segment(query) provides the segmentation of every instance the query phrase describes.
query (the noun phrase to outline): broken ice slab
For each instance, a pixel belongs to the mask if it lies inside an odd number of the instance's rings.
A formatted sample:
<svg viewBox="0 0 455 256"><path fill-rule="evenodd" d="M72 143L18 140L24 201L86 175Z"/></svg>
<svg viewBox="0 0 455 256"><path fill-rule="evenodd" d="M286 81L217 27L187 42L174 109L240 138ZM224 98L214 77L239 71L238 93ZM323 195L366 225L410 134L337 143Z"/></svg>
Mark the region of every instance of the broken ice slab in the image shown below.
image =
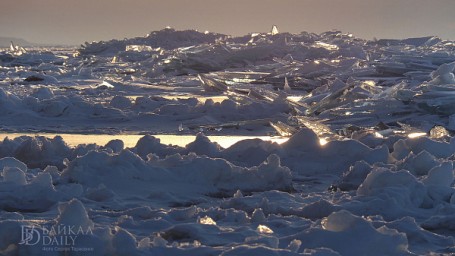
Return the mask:
<svg viewBox="0 0 455 256"><path fill-rule="evenodd" d="M215 121L217 120L212 121L215 123L207 124L194 124L188 125L188 129L193 130L200 130L205 131L203 130L215 131L221 128L227 128L225 129L233 128L237 129L241 127L241 126L252 125L259 125L261 126L270 124L271 121L273 121L273 118L266 118L262 119L258 119L241 121L228 122L222 123Z"/></svg>
<svg viewBox="0 0 455 256"><path fill-rule="evenodd" d="M20 56L28 52L23 47L16 45L11 41L10 48L9 47L10 51L11 54L16 56Z"/></svg>
<svg viewBox="0 0 455 256"><path fill-rule="evenodd" d="M270 73L266 72L244 71L224 71L220 72L212 72L211 74L224 81L231 84L238 83L249 83L262 78L270 74Z"/></svg>
<svg viewBox="0 0 455 256"><path fill-rule="evenodd" d="M418 88L420 89L412 99L413 104L414 103L421 109L428 112L441 115L450 115L455 114L455 86L449 85L441 85L437 86L429 85L424 86Z"/></svg>
<svg viewBox="0 0 455 256"><path fill-rule="evenodd" d="M150 52L154 50L151 46L145 45L126 45L125 50L128 51L145 52Z"/></svg>
<svg viewBox="0 0 455 256"><path fill-rule="evenodd" d="M410 71L403 74L409 79L419 81L426 81L430 79L430 73L432 72L426 71Z"/></svg>
<svg viewBox="0 0 455 256"><path fill-rule="evenodd" d="M433 99L419 100L417 97L414 101L418 104L417 105L420 109L431 113L440 115L447 116L455 114L455 100L454 98L449 96L450 97L444 97Z"/></svg>
<svg viewBox="0 0 455 256"><path fill-rule="evenodd" d="M276 92L272 90L265 88L255 88L251 87L249 90L248 96L253 99L257 99L258 100L272 102L277 100L280 99L286 100L286 94L282 94L281 92Z"/></svg>
<svg viewBox="0 0 455 256"><path fill-rule="evenodd" d="M321 85L321 82L316 80L310 79L305 78L305 77L294 76L289 78L288 79L288 84L292 90L301 91L306 91L308 92L316 88ZM251 84L268 84L272 85L275 90L284 90L284 77L272 77L268 76L254 81L251 81Z"/></svg>
<svg viewBox="0 0 455 256"><path fill-rule="evenodd" d="M327 140L338 140L343 138L334 132L332 130L328 125L323 124L321 120L316 118L309 117L303 116L296 116L295 118L297 119L300 124L312 130L319 138L323 138Z"/></svg>
<svg viewBox="0 0 455 256"><path fill-rule="evenodd" d="M395 45L411 45L417 47L423 47L421 46L429 47L433 46L441 42L442 41L440 38L432 36L428 36L424 37L419 37L403 39L380 39L376 41L377 44L386 46Z"/></svg>
<svg viewBox="0 0 455 256"><path fill-rule="evenodd" d="M6 66L12 66L16 67L25 66L37 66L44 63L49 64L58 65L62 65L65 59L65 56L57 56L51 52L47 51L29 51L17 56L7 55L4 57L0 57L0 58Z"/></svg>
<svg viewBox="0 0 455 256"><path fill-rule="evenodd" d="M228 86L222 82L217 81L214 79L210 78L203 74L198 74L198 77L201 82L204 89L208 92L225 92L228 90Z"/></svg>
<svg viewBox="0 0 455 256"><path fill-rule="evenodd" d="M442 126L438 125L437 125L431 129L429 133L431 138L437 139L450 138L450 134L449 131Z"/></svg>
<svg viewBox="0 0 455 256"><path fill-rule="evenodd" d="M386 76L392 76L399 75L401 76L408 72L414 71L416 70L415 68L411 68L402 63L390 62L392 63L381 63L377 65L376 64L376 69L379 74Z"/></svg>
<svg viewBox="0 0 455 256"><path fill-rule="evenodd" d="M347 84L342 83L344 82L338 81L340 82L344 85L338 90L332 93L325 97L318 103L312 106L307 110L307 114L310 115L314 114L318 114L327 109L332 108L339 105L343 100L343 95L350 89L355 85L353 83Z"/></svg>
<svg viewBox="0 0 455 256"><path fill-rule="evenodd" d="M276 25L273 25L270 33L272 35L276 35L280 32L279 31Z"/></svg>
<svg viewBox="0 0 455 256"><path fill-rule="evenodd" d="M262 94L261 95L260 91L253 88L252 87L249 91L248 96L251 98L261 100L270 100L272 99L268 98Z"/></svg>
<svg viewBox="0 0 455 256"><path fill-rule="evenodd" d="M453 72L454 72L455 66L455 62L450 62L452 63L445 63L439 66L437 70L433 71L430 75L431 75L432 80L428 82L429 84L438 85L451 84L455 84L455 76Z"/></svg>
<svg viewBox="0 0 455 256"><path fill-rule="evenodd" d="M288 125L280 121L276 121L278 122L269 122L270 126L275 129L276 132L281 136L285 137L289 137L293 135L293 134L297 132L297 129L294 127Z"/></svg>
<svg viewBox="0 0 455 256"><path fill-rule="evenodd" d="M410 68L415 68L417 72L418 71L422 71L429 70L429 71L434 70L438 68L438 66L431 63L429 63L426 61L422 62L424 63L411 62L406 65Z"/></svg>

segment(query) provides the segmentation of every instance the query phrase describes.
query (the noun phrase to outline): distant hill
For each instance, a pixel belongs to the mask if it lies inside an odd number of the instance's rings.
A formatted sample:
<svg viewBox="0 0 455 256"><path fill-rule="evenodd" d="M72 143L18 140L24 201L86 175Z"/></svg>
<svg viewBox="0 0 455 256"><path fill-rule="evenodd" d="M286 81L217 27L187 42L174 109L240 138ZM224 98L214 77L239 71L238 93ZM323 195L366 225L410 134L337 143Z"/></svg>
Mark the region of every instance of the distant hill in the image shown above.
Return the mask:
<svg viewBox="0 0 455 256"><path fill-rule="evenodd" d="M20 38L8 37L1 37L0 35L0 48L2 48L9 47L12 40L16 46L17 45L25 47L30 46L35 46L38 44L28 42L24 39Z"/></svg>

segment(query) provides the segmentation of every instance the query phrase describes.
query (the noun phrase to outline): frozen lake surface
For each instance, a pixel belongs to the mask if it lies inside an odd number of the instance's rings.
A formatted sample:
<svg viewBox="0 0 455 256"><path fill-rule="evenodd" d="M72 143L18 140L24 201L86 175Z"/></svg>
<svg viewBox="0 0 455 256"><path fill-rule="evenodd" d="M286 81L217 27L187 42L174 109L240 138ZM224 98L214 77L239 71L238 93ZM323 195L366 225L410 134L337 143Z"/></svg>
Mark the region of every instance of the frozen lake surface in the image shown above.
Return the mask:
<svg viewBox="0 0 455 256"><path fill-rule="evenodd" d="M337 31L316 34L303 32L299 34L280 33L275 27L270 33L233 37L221 34L167 29L153 32L145 37L88 43L76 48L45 48L25 49L14 44L0 52L0 255L331 255L453 255L455 251L455 198L454 177L455 141L455 43L432 36L399 40L366 40Z"/></svg>

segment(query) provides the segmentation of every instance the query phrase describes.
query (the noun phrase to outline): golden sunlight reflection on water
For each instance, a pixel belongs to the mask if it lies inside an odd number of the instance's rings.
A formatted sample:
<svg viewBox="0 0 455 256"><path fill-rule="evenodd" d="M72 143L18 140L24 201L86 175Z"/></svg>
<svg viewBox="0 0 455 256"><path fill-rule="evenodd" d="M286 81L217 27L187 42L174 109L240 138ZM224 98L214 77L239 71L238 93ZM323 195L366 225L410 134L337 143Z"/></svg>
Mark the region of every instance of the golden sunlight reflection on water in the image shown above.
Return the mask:
<svg viewBox="0 0 455 256"><path fill-rule="evenodd" d="M110 140L119 139L124 142L125 147L134 147L139 139L145 135L127 135L123 134L117 135L93 134L63 134L41 133L4 133L0 135L0 141L7 137L11 139L21 136L43 136L48 138L52 138L56 136L61 136L66 143L70 146L76 146L80 144L85 144L94 143L100 145L106 145ZM239 141L247 139L253 139L257 138L266 141L270 141L278 143L282 143L288 140L288 138L281 137L259 136L221 136L208 136L212 142L216 142L225 148L229 147ZM154 137L159 138L162 144L170 144L180 146L184 146L194 141L196 137L195 135L153 135Z"/></svg>
<svg viewBox="0 0 455 256"><path fill-rule="evenodd" d="M162 95L160 96L164 98L170 100L186 99L195 98L201 103L204 104L206 100L212 99L214 103L220 103L225 100L229 99L229 97L225 95L208 96L204 96L198 95L197 96L189 94L169 94L167 95ZM294 102L298 102L304 97L299 95L300 96L287 96L287 99ZM144 95L130 95L125 97L129 98L131 100L135 101L138 97L142 97Z"/></svg>
<svg viewBox="0 0 455 256"><path fill-rule="evenodd" d="M214 101L213 102L217 103L221 103L224 100L228 99L228 97L224 95L210 96L202 96L188 95L180 94L182 95L176 94L174 95L170 94L168 95L161 95L161 97L162 97L169 100L188 99L192 98L196 98L199 102L203 104L206 100L210 99ZM138 97L142 97L144 95L131 95L126 97L130 99L135 101Z"/></svg>

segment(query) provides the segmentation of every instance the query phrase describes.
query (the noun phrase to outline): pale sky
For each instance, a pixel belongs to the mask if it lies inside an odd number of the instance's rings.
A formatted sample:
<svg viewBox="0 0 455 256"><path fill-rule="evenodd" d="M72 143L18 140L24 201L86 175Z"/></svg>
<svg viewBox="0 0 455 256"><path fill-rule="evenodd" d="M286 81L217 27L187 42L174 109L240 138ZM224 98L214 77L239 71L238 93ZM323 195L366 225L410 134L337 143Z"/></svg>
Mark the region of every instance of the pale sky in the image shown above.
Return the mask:
<svg viewBox="0 0 455 256"><path fill-rule="evenodd" d="M243 35L253 32L268 32L274 23L282 31L297 33L304 31L319 33L335 29L363 38L403 38L420 36L435 35L445 39L455 40L455 0L248 0L0 0L0 36L24 38L30 42L64 44L79 44L84 42L144 36L149 32L170 26L176 29L192 29L222 33L232 35Z"/></svg>

